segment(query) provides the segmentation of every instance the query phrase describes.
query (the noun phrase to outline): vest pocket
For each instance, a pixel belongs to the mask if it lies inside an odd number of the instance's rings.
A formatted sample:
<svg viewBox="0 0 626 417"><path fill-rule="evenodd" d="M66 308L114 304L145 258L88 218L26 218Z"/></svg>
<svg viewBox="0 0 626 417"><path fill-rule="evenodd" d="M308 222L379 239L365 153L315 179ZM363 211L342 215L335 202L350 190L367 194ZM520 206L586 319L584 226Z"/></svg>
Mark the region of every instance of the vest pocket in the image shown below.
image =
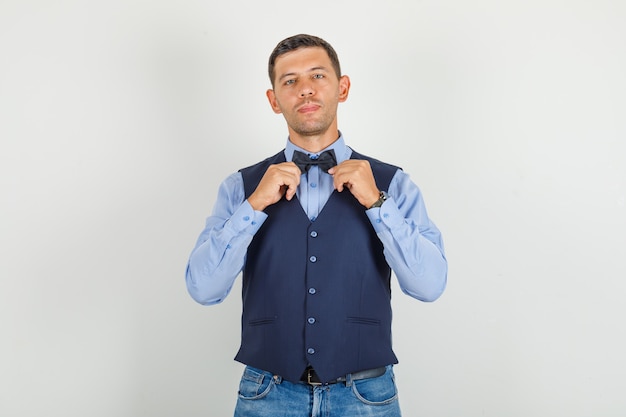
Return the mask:
<svg viewBox="0 0 626 417"><path fill-rule="evenodd" d="M360 317L347 317L347 319L346 319L348 323L357 324L369 325L378 326L380 325L380 320L374 318Z"/></svg>
<svg viewBox="0 0 626 417"><path fill-rule="evenodd" d="M272 317L268 317L252 319L248 321L248 325L251 326L255 326L262 325L271 324L275 322L277 318L276 316Z"/></svg>

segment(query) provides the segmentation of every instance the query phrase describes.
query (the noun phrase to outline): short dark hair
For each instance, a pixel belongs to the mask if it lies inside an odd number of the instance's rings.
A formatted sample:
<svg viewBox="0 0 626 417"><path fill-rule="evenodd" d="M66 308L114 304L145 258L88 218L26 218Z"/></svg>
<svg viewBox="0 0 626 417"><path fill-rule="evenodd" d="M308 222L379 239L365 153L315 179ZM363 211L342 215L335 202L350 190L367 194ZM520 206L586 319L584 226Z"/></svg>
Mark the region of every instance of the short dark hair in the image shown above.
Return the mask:
<svg viewBox="0 0 626 417"><path fill-rule="evenodd" d="M280 56L294 50L309 47L321 47L327 52L334 70L338 78L341 77L341 72L339 60L337 54L332 46L326 41L316 36L304 34L299 34L287 38L278 43L272 52L269 58L268 69L268 74L273 88L274 87L275 67L276 59Z"/></svg>

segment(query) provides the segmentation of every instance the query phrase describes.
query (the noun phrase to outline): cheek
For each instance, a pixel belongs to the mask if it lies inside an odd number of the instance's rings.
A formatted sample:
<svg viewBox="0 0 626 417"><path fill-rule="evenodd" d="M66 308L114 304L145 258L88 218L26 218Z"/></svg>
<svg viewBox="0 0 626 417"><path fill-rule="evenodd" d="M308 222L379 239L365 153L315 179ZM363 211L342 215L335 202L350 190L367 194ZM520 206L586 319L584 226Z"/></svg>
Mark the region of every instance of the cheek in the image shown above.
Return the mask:
<svg viewBox="0 0 626 417"><path fill-rule="evenodd" d="M298 100L298 99L291 96L287 94L283 94L281 95L276 97L275 104L276 107L281 109L281 111L289 111L297 104Z"/></svg>

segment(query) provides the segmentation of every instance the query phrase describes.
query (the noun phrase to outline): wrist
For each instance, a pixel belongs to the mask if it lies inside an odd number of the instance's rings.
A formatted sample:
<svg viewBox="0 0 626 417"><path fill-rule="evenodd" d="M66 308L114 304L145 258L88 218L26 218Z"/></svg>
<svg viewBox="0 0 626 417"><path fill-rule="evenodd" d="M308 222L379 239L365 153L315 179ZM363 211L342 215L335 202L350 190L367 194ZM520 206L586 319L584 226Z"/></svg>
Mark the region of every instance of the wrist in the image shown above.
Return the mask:
<svg viewBox="0 0 626 417"><path fill-rule="evenodd" d="M367 208L370 209L378 207L381 207L383 204L389 197L386 192L382 191L380 191L378 200L377 200Z"/></svg>
<svg viewBox="0 0 626 417"><path fill-rule="evenodd" d="M263 211L267 206L268 205L264 205L257 199L256 199L254 195L252 195L247 198L248 202L253 209L253 210L258 211Z"/></svg>

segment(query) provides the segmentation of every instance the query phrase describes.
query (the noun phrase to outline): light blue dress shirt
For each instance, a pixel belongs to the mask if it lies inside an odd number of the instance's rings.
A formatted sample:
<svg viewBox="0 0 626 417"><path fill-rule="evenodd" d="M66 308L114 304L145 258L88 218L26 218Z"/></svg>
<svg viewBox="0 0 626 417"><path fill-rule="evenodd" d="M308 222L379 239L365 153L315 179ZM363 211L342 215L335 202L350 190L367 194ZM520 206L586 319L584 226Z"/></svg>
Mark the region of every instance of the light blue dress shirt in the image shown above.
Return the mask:
<svg viewBox="0 0 626 417"><path fill-rule="evenodd" d="M447 263L440 231L428 217L421 192L404 171L398 169L386 191L390 197L380 208L364 209L377 235L383 244L385 258L397 277L401 290L410 296L423 301L435 301L445 289L447 278ZM189 293L199 304L210 305L220 303L230 292L234 282L244 266L248 246L267 217L266 213L254 210L245 198L242 175L236 172L227 177L220 186L217 199L211 215L207 218L205 228L200 235L190 256L186 272L186 282ZM296 194L304 210L313 222L334 190L332 176L313 166L308 173L303 174ZM338 164L350 158L352 151L341 137L325 150L334 149ZM287 161L291 161L294 149L311 154L288 141L284 152Z"/></svg>

